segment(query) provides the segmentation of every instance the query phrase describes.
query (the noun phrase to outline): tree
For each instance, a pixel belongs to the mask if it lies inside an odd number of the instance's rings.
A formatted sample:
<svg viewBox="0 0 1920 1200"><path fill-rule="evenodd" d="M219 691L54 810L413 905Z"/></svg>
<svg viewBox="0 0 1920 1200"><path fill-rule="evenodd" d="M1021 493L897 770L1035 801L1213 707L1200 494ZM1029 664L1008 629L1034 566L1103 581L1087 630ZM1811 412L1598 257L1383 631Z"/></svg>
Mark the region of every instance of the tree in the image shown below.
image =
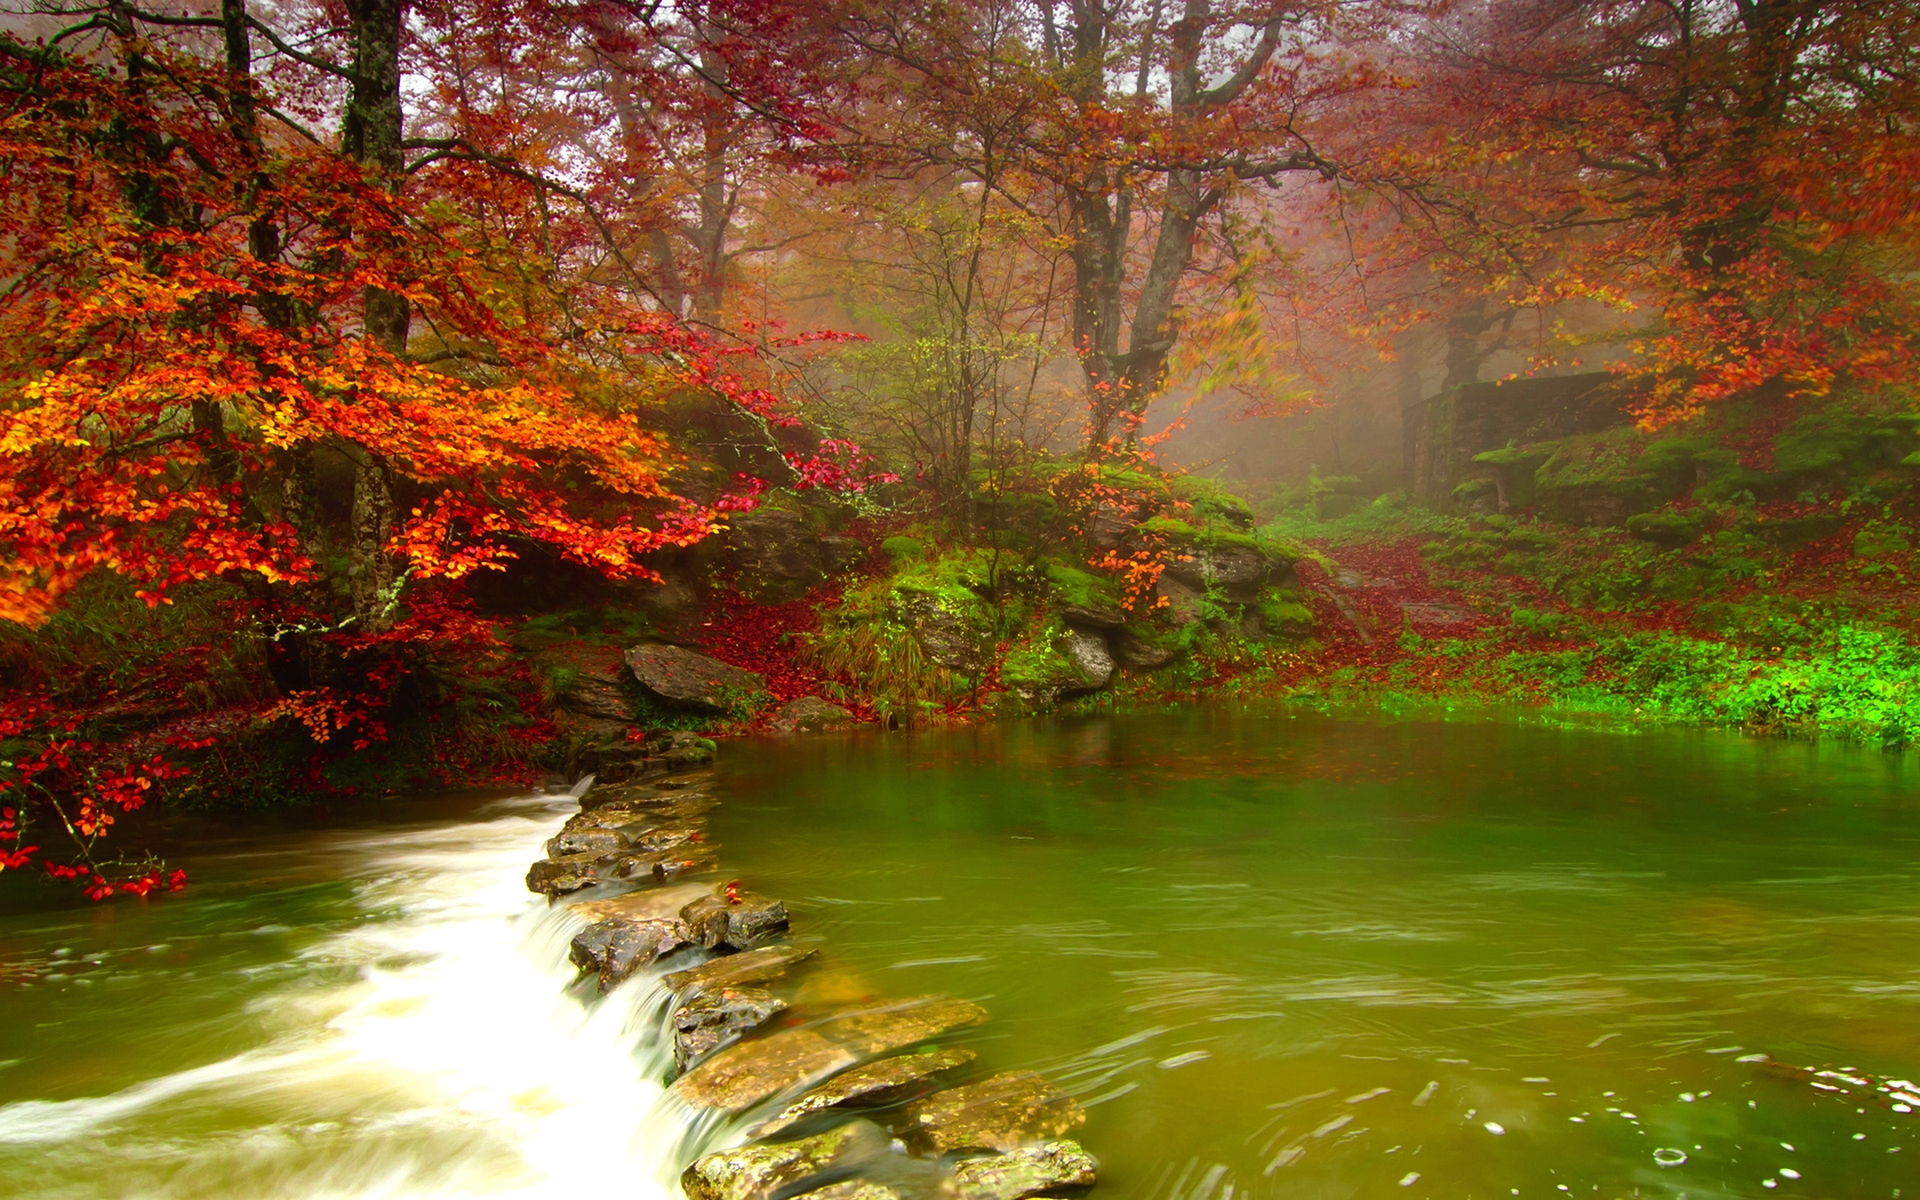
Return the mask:
<svg viewBox="0 0 1920 1200"><path fill-rule="evenodd" d="M301 720L322 742L351 725L360 745L381 736L379 709L416 648L487 636L460 602L460 583L537 543L613 578L653 578L647 555L704 538L753 492L699 506L674 495L665 478L680 458L646 422L658 397L691 391L772 422L794 424L779 397L754 381L751 358L614 289L565 286L595 225L566 182L469 141L409 139L399 90L407 27L399 0L355 0L345 26L285 35L228 0L216 17L145 12L115 2L75 12L41 44L0 43L0 200L8 227L0 326L0 619L38 626L93 574L124 577L150 606L206 580L239 587L283 695L271 713ZM44 861L101 889L159 876L114 866L95 845L109 823L176 770L165 756L116 762L125 749L89 745L71 721L24 697L13 700L0 735L25 747L0 774L6 867L25 866L36 813L72 835L74 862ZM351 463L351 517L333 523L313 501L316 462ZM857 446L794 459L805 482L857 489ZM338 112L342 135L331 143L302 124L301 111ZM254 68L253 35L270 45L277 86L265 87ZM533 245L498 233L542 223L568 232Z"/></svg>
<svg viewBox="0 0 1920 1200"><path fill-rule="evenodd" d="M1907 377L1915 358L1913 197L1920 180L1914 49L1920 18L1911 5L1845 0L1739 0L1735 3L1566 0L1490 0L1460 7L1417 39L1419 86L1410 93L1429 135L1401 141L1396 164L1419 182L1402 193L1407 232L1423 240L1436 268L1471 288L1496 290L1525 305L1598 299L1631 318L1620 334L1638 352L1631 371L1647 383L1642 417L1656 425L1765 384L1815 396L1844 381L1870 386Z"/></svg>

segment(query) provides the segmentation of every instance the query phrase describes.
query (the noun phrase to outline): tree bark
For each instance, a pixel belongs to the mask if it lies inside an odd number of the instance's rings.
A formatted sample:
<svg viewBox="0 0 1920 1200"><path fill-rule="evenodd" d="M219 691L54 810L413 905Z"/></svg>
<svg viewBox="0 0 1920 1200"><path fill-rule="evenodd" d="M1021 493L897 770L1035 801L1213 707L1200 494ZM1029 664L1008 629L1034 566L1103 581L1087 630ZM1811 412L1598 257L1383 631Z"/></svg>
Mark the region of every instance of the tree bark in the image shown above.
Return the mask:
<svg viewBox="0 0 1920 1200"><path fill-rule="evenodd" d="M397 191L404 172L400 53L404 22L404 0L348 0L347 9L354 35L353 77L343 132L343 150L369 174ZM350 528L351 546L350 582L355 617L363 630L379 634L392 626L396 583L393 561L384 548L391 533L394 509L391 468L382 456L362 446L355 455L354 493ZM410 323L410 307L404 295L376 287L367 287L362 303L364 332L395 358L405 354Z"/></svg>

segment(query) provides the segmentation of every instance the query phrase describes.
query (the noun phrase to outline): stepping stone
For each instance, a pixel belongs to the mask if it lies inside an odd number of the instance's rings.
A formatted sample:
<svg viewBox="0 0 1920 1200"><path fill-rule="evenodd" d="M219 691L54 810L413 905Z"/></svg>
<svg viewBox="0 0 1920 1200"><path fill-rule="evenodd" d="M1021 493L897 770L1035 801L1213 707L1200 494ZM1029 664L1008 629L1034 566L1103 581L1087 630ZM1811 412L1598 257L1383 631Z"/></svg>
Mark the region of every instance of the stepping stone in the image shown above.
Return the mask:
<svg viewBox="0 0 1920 1200"><path fill-rule="evenodd" d="M684 1072L691 1064L736 1041L746 1033L788 1007L787 1003L763 989L747 987L717 989L704 992L676 1008L672 1016L675 1065L677 1071Z"/></svg>
<svg viewBox="0 0 1920 1200"><path fill-rule="evenodd" d="M817 949L780 945L724 956L664 976L663 983L676 993L762 982L784 975L788 967L813 956Z"/></svg>
<svg viewBox="0 0 1920 1200"><path fill-rule="evenodd" d="M617 918L596 922L574 937L569 948L569 960L582 970L598 972L599 990L606 993L655 960L692 945L687 926L677 919L634 920Z"/></svg>
<svg viewBox="0 0 1920 1200"><path fill-rule="evenodd" d="M585 854L605 855L630 849L632 844L625 835L615 830L601 827L568 829L563 827L562 831L545 843L544 850L549 858L559 858Z"/></svg>
<svg viewBox="0 0 1920 1200"><path fill-rule="evenodd" d="M1089 1187L1096 1182L1097 1164L1076 1141L1064 1140L1023 1147L1004 1154L964 1161L955 1167L952 1187L961 1200L1020 1200L1065 1189Z"/></svg>
<svg viewBox="0 0 1920 1200"><path fill-rule="evenodd" d="M779 1093L822 1080L859 1062L859 1056L811 1029L784 1030L763 1039L742 1043L722 1051L674 1081L670 1089L691 1107L706 1109L742 1110Z"/></svg>
<svg viewBox="0 0 1920 1200"><path fill-rule="evenodd" d="M673 850L642 854L618 853L608 855L576 854L534 862L525 878L529 890L555 897L581 890L592 885L613 880L671 879L684 874L715 869L718 865L711 845L702 844L696 848L681 847Z"/></svg>
<svg viewBox="0 0 1920 1200"><path fill-rule="evenodd" d="M866 1104L886 1104L900 1099L914 1087L938 1073L964 1065L975 1059L975 1052L960 1048L945 1049L878 1060L843 1073L803 1096L777 1115L751 1130L753 1136L762 1138L775 1135L810 1113L855 1102Z"/></svg>
<svg viewBox="0 0 1920 1200"><path fill-rule="evenodd" d="M571 904L572 910L590 922L620 919L638 921L679 919L681 910L690 902L711 893L708 885L700 883L682 883L663 887L645 888L609 898L576 901Z"/></svg>
<svg viewBox="0 0 1920 1200"><path fill-rule="evenodd" d="M726 946L741 950L748 949L786 930L789 924L788 916L782 904L756 893L739 891L732 885L727 885L687 904L679 915L687 924L700 944L710 949Z"/></svg>
<svg viewBox="0 0 1920 1200"><path fill-rule="evenodd" d="M949 1031L985 1022L988 1014L976 1004L933 995L832 1018L814 1027L788 1030L727 1048L675 1081L671 1089L693 1107L741 1110L788 1090L816 1083L869 1057L909 1046Z"/></svg>
<svg viewBox="0 0 1920 1200"><path fill-rule="evenodd" d="M823 1184L836 1182L822 1176L850 1174L861 1163L875 1160L889 1153L889 1139L884 1131L870 1122L857 1121L813 1137L777 1144L757 1144L714 1152L696 1161L683 1172L680 1182L688 1200L771 1200L807 1192L806 1181L819 1178Z"/></svg>
<svg viewBox="0 0 1920 1200"><path fill-rule="evenodd" d="M1024 1144L1057 1137L1085 1121L1085 1114L1076 1102L1036 1072L1016 1071L931 1096L908 1107L906 1114L910 1138L943 1153L969 1149L1015 1150Z"/></svg>

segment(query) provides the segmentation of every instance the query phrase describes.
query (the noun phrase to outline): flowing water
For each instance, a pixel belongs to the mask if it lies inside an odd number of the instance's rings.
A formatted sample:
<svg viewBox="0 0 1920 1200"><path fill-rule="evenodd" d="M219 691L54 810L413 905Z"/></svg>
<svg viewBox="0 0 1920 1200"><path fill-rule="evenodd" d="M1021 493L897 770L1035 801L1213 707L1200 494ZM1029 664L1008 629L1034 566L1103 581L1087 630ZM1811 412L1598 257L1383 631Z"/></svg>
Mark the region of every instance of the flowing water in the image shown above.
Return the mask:
<svg viewBox="0 0 1920 1200"><path fill-rule="evenodd" d="M1903 1098L1920 1068L1920 776L1911 757L1693 733L1611 734L1523 726L1213 712L728 746L708 821L728 875L787 902L798 932L824 947L798 978L810 1002L942 992L980 1001L994 1020L960 1036L991 1070L1039 1068L1088 1108L1080 1138L1103 1162L1097 1197L1161 1200L1375 1196L1920 1197L1920 1115ZM672 1170L738 1128L688 1129L661 1098L663 992L647 977L598 1002L569 987L567 916L524 892L519 877L573 801L537 797L402 807L408 821L321 832L257 831L199 845L190 892L142 904L0 913L0 1195L213 1197L672 1194Z"/></svg>

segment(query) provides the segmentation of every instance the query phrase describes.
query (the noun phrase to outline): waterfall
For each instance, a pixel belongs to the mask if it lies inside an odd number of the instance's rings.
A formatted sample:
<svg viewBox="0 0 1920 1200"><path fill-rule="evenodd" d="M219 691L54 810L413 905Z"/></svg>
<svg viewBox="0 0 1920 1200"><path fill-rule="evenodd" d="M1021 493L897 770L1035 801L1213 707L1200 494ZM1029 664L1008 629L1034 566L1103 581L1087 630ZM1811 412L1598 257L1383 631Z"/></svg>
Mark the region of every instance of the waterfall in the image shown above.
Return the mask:
<svg viewBox="0 0 1920 1200"><path fill-rule="evenodd" d="M716 1127L694 1123L661 1086L672 1059L664 1034L668 995L649 974L602 998L576 985L566 947L580 919L529 894L522 883L528 861L576 803L576 794L525 796L493 805L478 820L336 837L332 842L356 880L360 921L315 943L250 1008L269 1038L230 1056L94 1097L16 1102L0 1108L0 1149L45 1165L45 1195L62 1195L62 1165L115 1155L114 1175L132 1196L316 1197L579 1196L584 1189L660 1198L676 1196L673 1171L721 1135Z"/></svg>

